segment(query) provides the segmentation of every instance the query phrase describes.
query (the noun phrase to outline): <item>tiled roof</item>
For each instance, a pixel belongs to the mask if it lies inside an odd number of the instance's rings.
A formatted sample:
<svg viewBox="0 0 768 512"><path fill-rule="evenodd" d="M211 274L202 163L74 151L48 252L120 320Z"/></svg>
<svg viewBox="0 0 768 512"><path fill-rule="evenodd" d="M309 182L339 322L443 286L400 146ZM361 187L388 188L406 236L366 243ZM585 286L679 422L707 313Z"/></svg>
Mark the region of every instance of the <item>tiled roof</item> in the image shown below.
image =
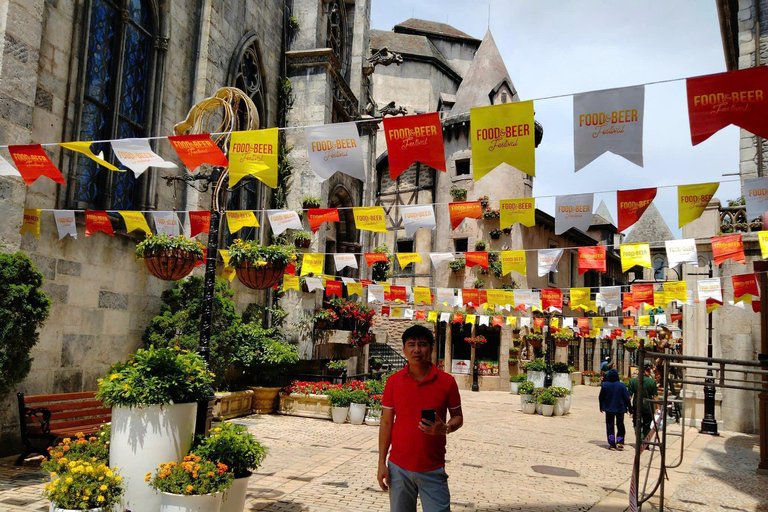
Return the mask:
<svg viewBox="0 0 768 512"><path fill-rule="evenodd" d="M422 33L449 38L462 39L479 43L479 40L463 32L448 24L413 18L412 18L394 26L394 32Z"/></svg>
<svg viewBox="0 0 768 512"><path fill-rule="evenodd" d="M414 56L418 56L435 59L452 72L460 79L459 75L455 71L449 64L440 52L429 40L426 36L420 35L404 34L372 29L370 32L370 45L372 52L380 49L386 47L391 51L402 54Z"/></svg>
<svg viewBox="0 0 768 512"><path fill-rule="evenodd" d="M627 236L624 243L659 242L676 239L675 237L653 202L652 202L642 216L632 228L631 231Z"/></svg>

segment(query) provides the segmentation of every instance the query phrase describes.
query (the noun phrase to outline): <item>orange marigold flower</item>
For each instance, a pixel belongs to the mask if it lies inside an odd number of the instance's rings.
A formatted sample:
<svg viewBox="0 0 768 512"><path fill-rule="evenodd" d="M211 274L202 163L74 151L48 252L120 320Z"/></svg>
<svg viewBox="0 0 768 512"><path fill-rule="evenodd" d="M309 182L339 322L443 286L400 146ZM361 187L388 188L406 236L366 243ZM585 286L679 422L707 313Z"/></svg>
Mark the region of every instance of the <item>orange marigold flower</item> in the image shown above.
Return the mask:
<svg viewBox="0 0 768 512"><path fill-rule="evenodd" d="M187 494L191 493L194 489L195 488L191 485L188 485L186 488L186 492Z"/></svg>

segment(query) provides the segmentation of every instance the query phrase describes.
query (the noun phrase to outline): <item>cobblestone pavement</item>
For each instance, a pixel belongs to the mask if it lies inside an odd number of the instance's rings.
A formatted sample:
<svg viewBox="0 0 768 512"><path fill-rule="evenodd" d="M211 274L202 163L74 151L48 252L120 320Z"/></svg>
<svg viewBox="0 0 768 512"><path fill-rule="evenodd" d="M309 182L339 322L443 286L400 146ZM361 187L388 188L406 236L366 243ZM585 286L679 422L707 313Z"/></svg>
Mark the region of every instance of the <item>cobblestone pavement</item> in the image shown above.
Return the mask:
<svg viewBox="0 0 768 512"><path fill-rule="evenodd" d="M519 411L519 397L501 392L462 393L466 421L464 428L448 437L447 467L454 511L617 511L626 509L628 484L634 450L629 443L624 453L607 450L603 419L597 409L597 388L579 386L574 391L571 415L549 418L525 415ZM246 510L295 512L304 511L388 511L388 496L379 490L376 480L377 428L369 426L339 425L323 420L273 415L242 418L235 421L246 425L271 450L267 460L250 481ZM726 434L716 439L687 432L687 464L671 476L666 510L681 511L707 510L750 511L768 510L768 478L754 475L758 452L756 435ZM39 498L44 477L35 463L27 463L23 469L14 468L11 457L0 462L0 512L47 511L47 503ZM669 442L679 442L679 436Z"/></svg>

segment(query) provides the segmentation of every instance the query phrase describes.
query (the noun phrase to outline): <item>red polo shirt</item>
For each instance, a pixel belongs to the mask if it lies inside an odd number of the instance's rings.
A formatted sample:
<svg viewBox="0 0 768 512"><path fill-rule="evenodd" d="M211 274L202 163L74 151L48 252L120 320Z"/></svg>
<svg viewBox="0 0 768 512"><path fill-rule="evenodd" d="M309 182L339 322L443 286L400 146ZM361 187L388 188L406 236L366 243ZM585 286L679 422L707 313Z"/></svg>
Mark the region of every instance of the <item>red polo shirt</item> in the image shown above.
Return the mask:
<svg viewBox="0 0 768 512"><path fill-rule="evenodd" d="M386 383L382 401L382 408L394 409L395 417L392 431L389 461L408 471L421 472L431 471L443 467L445 462L446 435L427 435L417 428L421 420L421 409L434 409L437 415L445 422L447 417L447 409L457 409L462 405L457 384L452 376L439 369L433 364L428 375L420 382L409 374L408 366L389 377Z"/></svg>

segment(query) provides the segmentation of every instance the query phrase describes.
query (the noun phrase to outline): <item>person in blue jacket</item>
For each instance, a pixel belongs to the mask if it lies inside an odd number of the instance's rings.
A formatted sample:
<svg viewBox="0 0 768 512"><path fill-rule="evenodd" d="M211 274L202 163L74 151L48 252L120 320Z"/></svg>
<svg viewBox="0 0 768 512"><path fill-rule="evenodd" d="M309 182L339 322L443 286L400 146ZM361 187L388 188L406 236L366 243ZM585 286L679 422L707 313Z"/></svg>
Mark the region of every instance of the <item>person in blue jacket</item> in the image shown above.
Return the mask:
<svg viewBox="0 0 768 512"><path fill-rule="evenodd" d="M624 415L628 410L630 406L630 400L628 388L619 380L619 375L616 369L611 368L606 374L599 395L599 404L601 412L605 413L606 429L609 446L609 450L623 450L624 439L626 434L624 424Z"/></svg>

